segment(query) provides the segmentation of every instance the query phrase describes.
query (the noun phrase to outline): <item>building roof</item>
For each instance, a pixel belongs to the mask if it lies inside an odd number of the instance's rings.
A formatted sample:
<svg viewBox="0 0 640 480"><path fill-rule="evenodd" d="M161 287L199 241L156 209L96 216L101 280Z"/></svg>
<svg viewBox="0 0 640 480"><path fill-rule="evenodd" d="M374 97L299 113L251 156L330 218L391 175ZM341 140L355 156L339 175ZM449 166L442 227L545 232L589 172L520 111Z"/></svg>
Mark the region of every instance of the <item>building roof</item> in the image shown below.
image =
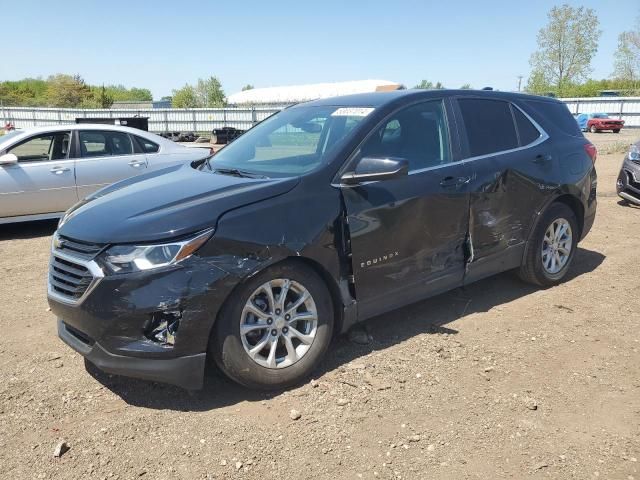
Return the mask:
<svg viewBox="0 0 640 480"><path fill-rule="evenodd" d="M352 94L396 90L404 88L400 83L384 80L362 80L356 81L285 86L251 89L233 94L228 97L227 102L233 105L283 105Z"/></svg>

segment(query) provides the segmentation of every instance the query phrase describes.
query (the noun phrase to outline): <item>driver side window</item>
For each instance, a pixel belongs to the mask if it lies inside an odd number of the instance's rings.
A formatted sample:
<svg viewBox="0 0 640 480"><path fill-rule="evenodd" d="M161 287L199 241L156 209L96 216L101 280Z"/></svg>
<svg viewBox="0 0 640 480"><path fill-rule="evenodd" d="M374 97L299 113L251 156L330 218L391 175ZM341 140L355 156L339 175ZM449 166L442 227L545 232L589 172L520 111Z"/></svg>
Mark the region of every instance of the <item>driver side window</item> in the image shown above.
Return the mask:
<svg viewBox="0 0 640 480"><path fill-rule="evenodd" d="M17 156L19 162L30 162L59 160L68 159L70 140L70 132L56 132L54 133L43 134L29 139L12 148L8 149L6 153L12 153Z"/></svg>
<svg viewBox="0 0 640 480"><path fill-rule="evenodd" d="M442 165L451 162L448 130L444 106L441 100L431 101L408 107L397 112L387 119L382 126L375 131L364 144L361 151L361 157L394 158L406 159L409 164L409 170L413 171Z"/></svg>

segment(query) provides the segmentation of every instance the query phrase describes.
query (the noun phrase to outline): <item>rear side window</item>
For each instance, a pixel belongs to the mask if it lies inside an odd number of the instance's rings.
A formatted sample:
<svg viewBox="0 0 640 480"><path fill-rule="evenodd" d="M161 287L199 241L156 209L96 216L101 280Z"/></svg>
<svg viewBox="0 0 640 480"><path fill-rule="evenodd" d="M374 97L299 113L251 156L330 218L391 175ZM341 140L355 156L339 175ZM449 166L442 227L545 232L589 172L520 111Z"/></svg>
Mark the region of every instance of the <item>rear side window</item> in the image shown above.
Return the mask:
<svg viewBox="0 0 640 480"><path fill-rule="evenodd" d="M566 134L574 136L582 136L582 133L576 121L570 112L566 104L559 102L529 100L524 102L536 113L545 120Z"/></svg>
<svg viewBox="0 0 640 480"><path fill-rule="evenodd" d="M129 155L133 153L131 141L128 135L122 132L110 131L80 131L79 136L82 157L116 156L121 155Z"/></svg>
<svg viewBox="0 0 640 480"><path fill-rule="evenodd" d="M530 144L537 140L540 136L540 132L538 130L524 114L516 106L512 106L514 117L518 131L521 146L525 146Z"/></svg>
<svg viewBox="0 0 640 480"><path fill-rule="evenodd" d="M490 154L517 148L519 144L509 102L499 100L468 98L458 99L467 135L471 157Z"/></svg>
<svg viewBox="0 0 640 480"><path fill-rule="evenodd" d="M134 136L136 141L144 153L157 153L159 149L159 145L147 139L138 136Z"/></svg>

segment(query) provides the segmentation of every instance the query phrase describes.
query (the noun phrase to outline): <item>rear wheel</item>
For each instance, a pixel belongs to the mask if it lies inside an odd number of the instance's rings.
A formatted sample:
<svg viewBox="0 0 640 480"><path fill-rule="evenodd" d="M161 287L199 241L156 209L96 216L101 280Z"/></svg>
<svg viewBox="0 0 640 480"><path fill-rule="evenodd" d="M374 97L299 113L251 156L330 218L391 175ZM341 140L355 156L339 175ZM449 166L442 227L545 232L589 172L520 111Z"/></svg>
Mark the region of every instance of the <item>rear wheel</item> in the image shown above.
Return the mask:
<svg viewBox="0 0 640 480"><path fill-rule="evenodd" d="M263 271L239 287L226 304L217 320L210 346L209 354L225 374L237 382L247 387L261 389L274 389L287 387L297 383L308 376L323 356L331 340L334 322L332 300L322 278L310 268L299 264L281 264Z"/></svg>
<svg viewBox="0 0 640 480"><path fill-rule="evenodd" d="M566 205L562 203L554 203L546 211L535 228L527 246L527 252L519 273L520 277L526 282L545 287L556 285L562 281L568 271L576 251L579 238L577 220L573 211Z"/></svg>
<svg viewBox="0 0 640 480"><path fill-rule="evenodd" d="M620 132L620 129L615 129L614 128L613 133L617 133L616 134Z"/></svg>
<svg viewBox="0 0 640 480"><path fill-rule="evenodd" d="M593 133L597 133L598 131L598 130L595 125L592 125L590 128L590 132Z"/></svg>

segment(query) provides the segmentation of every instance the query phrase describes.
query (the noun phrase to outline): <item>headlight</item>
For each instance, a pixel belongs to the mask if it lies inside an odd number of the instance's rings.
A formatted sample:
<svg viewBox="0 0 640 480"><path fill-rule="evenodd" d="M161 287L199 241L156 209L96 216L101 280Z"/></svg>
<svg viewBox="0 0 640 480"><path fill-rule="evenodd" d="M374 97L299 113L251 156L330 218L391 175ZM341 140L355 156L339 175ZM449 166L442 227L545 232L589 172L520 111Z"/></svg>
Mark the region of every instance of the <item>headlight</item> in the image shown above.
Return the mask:
<svg viewBox="0 0 640 480"><path fill-rule="evenodd" d="M640 160L640 148L637 144L633 144L630 148L628 155L629 160L636 161Z"/></svg>
<svg viewBox="0 0 640 480"><path fill-rule="evenodd" d="M128 273L149 270L166 266L177 263L193 254L198 249L211 237L214 230L210 229L193 237L179 241L169 242L160 244L138 245L116 245L106 250L100 257L103 263L114 273Z"/></svg>

